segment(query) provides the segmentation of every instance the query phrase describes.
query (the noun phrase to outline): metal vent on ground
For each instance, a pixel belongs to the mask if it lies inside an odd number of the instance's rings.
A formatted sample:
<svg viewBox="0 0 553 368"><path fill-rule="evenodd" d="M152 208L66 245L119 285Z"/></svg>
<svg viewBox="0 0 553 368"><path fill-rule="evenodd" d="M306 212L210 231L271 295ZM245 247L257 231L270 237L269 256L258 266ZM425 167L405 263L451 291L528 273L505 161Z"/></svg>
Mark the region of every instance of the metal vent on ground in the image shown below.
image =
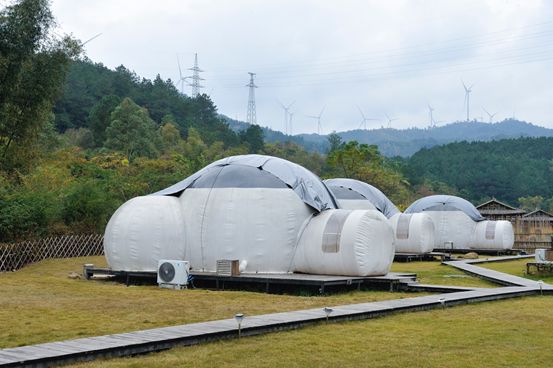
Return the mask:
<svg viewBox="0 0 553 368"><path fill-rule="evenodd" d="M238 260L217 260L217 264L216 269L218 277L219 276L234 276L239 274L239 264Z"/></svg>

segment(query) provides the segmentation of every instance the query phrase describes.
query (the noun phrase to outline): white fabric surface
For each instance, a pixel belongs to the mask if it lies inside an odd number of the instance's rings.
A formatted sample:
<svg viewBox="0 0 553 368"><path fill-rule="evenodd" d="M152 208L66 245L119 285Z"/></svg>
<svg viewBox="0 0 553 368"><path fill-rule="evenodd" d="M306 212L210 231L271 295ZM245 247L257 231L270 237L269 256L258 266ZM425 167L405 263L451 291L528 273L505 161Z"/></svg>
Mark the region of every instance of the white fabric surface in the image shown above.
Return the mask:
<svg viewBox="0 0 553 368"><path fill-rule="evenodd" d="M174 197L136 197L123 204L112 216L106 228L104 238L104 249L106 259L111 269L126 271L157 271L158 260L162 259L177 260L184 260L185 238L184 223L179 199Z"/></svg>
<svg viewBox="0 0 553 368"><path fill-rule="evenodd" d="M395 244L396 253L404 253L421 254L430 252L433 250L435 243L435 228L434 223L427 213L420 213L412 214L409 224L409 235L407 239L398 239L397 234L398 220L402 214L398 213L390 218L389 221L393 229L396 236L395 240Z"/></svg>
<svg viewBox="0 0 553 368"><path fill-rule="evenodd" d="M310 219L299 239L298 246L294 260L296 271L306 273L351 276L375 276L387 274L393 261L394 255L394 238L393 231L388 221L378 210L360 210L351 212L343 224L341 231L339 252L333 253L325 253L322 248L324 230L330 218L335 211L346 211L344 210L327 210Z"/></svg>

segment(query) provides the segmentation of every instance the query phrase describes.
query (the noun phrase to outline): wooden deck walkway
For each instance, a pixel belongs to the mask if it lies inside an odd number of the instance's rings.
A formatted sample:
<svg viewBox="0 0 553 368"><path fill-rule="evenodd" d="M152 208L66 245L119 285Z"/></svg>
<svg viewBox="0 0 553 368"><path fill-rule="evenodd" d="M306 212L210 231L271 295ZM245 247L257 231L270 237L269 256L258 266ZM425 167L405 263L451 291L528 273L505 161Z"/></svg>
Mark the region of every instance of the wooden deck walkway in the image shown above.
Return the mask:
<svg viewBox="0 0 553 368"><path fill-rule="evenodd" d="M452 266L465 272L482 278L494 283L507 286L521 286L531 288L541 288L538 282L524 278L495 271L476 266L473 265L476 263L483 263L479 259L480 262L455 261L445 262L442 263ZM543 282L542 286L543 290L549 289L553 290L553 286ZM514 256L516 257L502 257L505 258L512 258L516 259L521 257ZM504 259L499 259L494 262L506 261Z"/></svg>
<svg viewBox="0 0 553 368"><path fill-rule="evenodd" d="M241 274L233 276L220 276L213 272L193 272L192 274L196 280L207 280L216 282L216 290L224 289L225 282L233 283L240 282L245 282L262 284L266 284L266 292L269 293L271 285L279 284L284 285L303 285L318 286L320 291L321 296L325 296L325 286L348 285L357 285L359 290L362 284L383 284L392 291L397 290L400 283L411 282L416 280L416 274L410 273L400 273L390 272L386 275L382 276L370 276L362 277L344 276L322 275L292 273L282 274Z"/></svg>
<svg viewBox="0 0 553 368"><path fill-rule="evenodd" d="M43 367L91 360L102 357L113 357L164 350L179 345L185 346L204 342L238 337L238 327L234 318L216 321L169 327L110 335L34 345L0 350L0 367ZM446 262L467 272L516 286L497 288L479 288L428 296L369 303L340 306L334 306L328 321L358 320L378 317L395 313L422 310L468 303L532 295L541 292L537 282L488 270L463 262ZM241 336L254 335L300 327L324 321L326 316L322 308L256 316L247 316L242 323ZM542 287L545 292L553 293L553 286L544 283Z"/></svg>
<svg viewBox="0 0 553 368"><path fill-rule="evenodd" d="M237 283L251 283L265 285L266 293L270 293L270 285L291 285L314 286L318 286L322 297L325 293L325 287L341 285L357 285L359 290L362 284L370 285L381 284L389 287L390 291L398 290L398 285L401 283L415 281L417 274L409 273L398 273L390 272L386 275L382 276L370 276L360 277L306 274L294 273L264 273L252 274L246 273L230 276L223 276L219 275L215 272L207 272L191 271L191 276L198 281L208 281L213 282L217 290L224 289L226 284L231 285ZM82 271L87 280L96 275L106 275L126 277L126 285L129 287L130 277L157 278L157 272L124 271L112 270L108 268L86 268Z"/></svg>

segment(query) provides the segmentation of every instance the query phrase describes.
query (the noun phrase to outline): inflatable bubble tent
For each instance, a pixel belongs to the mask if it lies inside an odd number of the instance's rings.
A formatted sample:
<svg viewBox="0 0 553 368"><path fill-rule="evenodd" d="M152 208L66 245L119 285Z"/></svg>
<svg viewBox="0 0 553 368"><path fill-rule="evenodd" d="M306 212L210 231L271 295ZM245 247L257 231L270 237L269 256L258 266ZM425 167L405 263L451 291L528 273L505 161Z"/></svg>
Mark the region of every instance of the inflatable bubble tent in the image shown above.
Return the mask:
<svg viewBox="0 0 553 368"><path fill-rule="evenodd" d="M481 215L471 203L459 197L444 195L435 195L419 199L406 209L404 213L409 214L425 213L432 218L435 228L435 248L470 249L485 249L498 250L511 249L514 244L514 232L510 221L490 221Z"/></svg>
<svg viewBox="0 0 553 368"><path fill-rule="evenodd" d="M434 224L431 218L427 215L423 213L411 214L402 214L392 202L380 190L369 184L357 180L344 178L337 178L324 180L324 182L334 194L342 208L351 210L356 209L376 209L384 214L388 219L393 230L395 238L395 247L396 253L422 254L431 252L434 247Z"/></svg>
<svg viewBox="0 0 553 368"><path fill-rule="evenodd" d="M148 196L135 198L123 204L114 214L107 225L104 238L104 250L110 268L116 270L156 271L159 259L189 260L191 271L214 272L218 260L239 260L242 273L289 273L293 272L353 276L385 275L391 266L395 249L393 230L384 216L377 210L346 210L341 208L333 194L318 177L303 167L279 158L257 155L246 155L226 158L213 163L173 186Z"/></svg>

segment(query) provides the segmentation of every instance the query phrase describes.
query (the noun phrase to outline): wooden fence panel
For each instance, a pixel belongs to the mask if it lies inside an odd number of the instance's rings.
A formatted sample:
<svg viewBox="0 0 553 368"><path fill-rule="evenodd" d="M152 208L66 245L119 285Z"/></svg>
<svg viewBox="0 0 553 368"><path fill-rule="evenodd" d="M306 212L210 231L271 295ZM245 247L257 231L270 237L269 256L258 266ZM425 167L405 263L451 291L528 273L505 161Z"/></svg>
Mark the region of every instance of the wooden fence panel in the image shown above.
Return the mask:
<svg viewBox="0 0 553 368"><path fill-rule="evenodd" d="M89 235L72 235L33 240L10 244L0 244L0 272L14 271L20 269L28 264L40 261L49 258L67 258L98 255L104 255L103 242L103 235L97 234L91 234Z"/></svg>

